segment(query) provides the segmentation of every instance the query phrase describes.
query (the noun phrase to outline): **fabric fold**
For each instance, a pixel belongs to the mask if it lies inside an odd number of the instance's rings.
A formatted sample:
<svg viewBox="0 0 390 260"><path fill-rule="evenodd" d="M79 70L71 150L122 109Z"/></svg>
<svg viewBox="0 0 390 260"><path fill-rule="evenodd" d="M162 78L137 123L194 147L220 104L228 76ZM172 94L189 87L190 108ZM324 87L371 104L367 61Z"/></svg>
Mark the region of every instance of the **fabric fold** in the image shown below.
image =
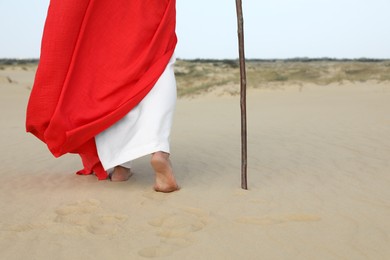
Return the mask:
<svg viewBox="0 0 390 260"><path fill-rule="evenodd" d="M26 129L47 144L50 151L57 157L67 153L79 153L84 165L83 173L95 172L99 179L107 178L97 155L94 136L106 129L124 116L146 96L163 72L173 53L177 42L175 31L176 19L175 0L130 1L126 0L107 1L89 0L51 0L43 34L40 60L27 109L26 122Z"/></svg>

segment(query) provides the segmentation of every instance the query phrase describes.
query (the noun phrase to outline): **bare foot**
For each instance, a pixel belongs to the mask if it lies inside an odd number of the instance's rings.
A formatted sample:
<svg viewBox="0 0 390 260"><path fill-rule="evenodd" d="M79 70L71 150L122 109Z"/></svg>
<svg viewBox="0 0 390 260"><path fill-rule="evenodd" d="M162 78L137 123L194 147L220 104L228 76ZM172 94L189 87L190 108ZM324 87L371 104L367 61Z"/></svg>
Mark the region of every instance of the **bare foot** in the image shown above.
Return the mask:
<svg viewBox="0 0 390 260"><path fill-rule="evenodd" d="M157 152L152 155L151 162L151 164L154 169L155 173L155 181L154 190L158 192L163 192L165 193L172 192L180 189L176 182L175 178L173 174L173 171L171 163L169 159L169 154L162 152Z"/></svg>
<svg viewBox="0 0 390 260"><path fill-rule="evenodd" d="M126 181L132 176L130 169L121 166L117 166L113 169L115 170L110 174L110 177L111 181L115 182Z"/></svg>

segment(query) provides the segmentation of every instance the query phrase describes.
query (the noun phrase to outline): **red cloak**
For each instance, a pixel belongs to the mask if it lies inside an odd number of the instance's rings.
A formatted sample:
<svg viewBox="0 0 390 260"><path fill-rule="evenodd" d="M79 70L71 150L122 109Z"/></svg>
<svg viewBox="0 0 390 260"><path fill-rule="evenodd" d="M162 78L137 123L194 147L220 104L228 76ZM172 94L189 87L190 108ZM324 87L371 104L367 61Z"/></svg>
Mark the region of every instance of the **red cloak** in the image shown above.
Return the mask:
<svg viewBox="0 0 390 260"><path fill-rule="evenodd" d="M174 52L177 40L175 32L176 15L175 0L118 0L112 1L102 0L51 0L43 33L40 60L27 109L26 130L45 142L54 156L58 157L66 153L76 153L81 156L84 167L78 174L90 174L94 172L99 179L106 179L107 175L98 158L94 137L123 117L147 95L164 70Z"/></svg>

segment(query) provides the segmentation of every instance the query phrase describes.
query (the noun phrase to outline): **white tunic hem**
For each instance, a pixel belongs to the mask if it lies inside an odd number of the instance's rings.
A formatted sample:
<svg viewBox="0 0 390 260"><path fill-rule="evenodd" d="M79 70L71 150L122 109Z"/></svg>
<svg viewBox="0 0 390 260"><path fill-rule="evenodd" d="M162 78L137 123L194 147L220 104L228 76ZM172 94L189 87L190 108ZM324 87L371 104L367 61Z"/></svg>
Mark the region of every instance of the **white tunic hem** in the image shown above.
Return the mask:
<svg viewBox="0 0 390 260"><path fill-rule="evenodd" d="M131 161L147 155L150 154L161 151L163 152L170 153L170 148L168 143L164 142L161 142L157 143L151 143L142 147L136 147L138 148L132 150L127 153L115 158L115 160L111 160L108 164L103 164L104 170L109 171L116 166L121 165L126 166L124 167L130 168L129 166L129 162L132 162Z"/></svg>

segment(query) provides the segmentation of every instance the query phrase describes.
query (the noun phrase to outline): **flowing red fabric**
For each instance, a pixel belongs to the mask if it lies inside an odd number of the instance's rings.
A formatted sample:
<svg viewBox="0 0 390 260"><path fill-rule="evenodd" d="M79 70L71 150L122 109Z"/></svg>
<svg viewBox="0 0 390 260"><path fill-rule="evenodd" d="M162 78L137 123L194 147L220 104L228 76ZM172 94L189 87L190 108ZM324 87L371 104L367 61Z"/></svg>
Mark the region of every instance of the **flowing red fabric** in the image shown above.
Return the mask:
<svg viewBox="0 0 390 260"><path fill-rule="evenodd" d="M113 1L101 0L51 0L43 33L40 60L27 109L26 129L47 144L50 151L57 157L67 153L78 153L83 161L84 169L78 174L90 174L94 172L99 179L106 179L107 175L102 166L98 157L94 137L123 117L145 97L161 75L173 54L177 41L175 31L176 15L175 0L117 0Z"/></svg>

